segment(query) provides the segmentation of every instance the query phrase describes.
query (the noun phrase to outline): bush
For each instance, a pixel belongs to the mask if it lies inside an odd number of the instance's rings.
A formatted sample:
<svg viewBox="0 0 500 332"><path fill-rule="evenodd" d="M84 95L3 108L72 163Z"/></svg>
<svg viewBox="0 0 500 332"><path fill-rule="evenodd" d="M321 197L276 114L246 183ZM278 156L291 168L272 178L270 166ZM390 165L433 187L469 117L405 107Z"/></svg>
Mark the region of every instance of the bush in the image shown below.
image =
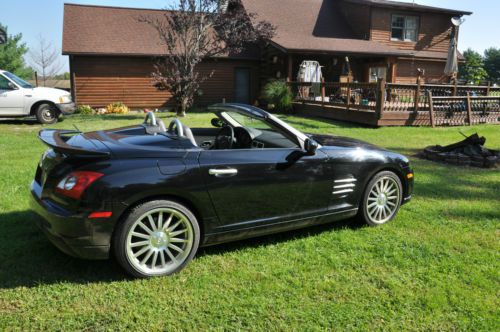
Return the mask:
<svg viewBox="0 0 500 332"><path fill-rule="evenodd" d="M95 111L91 106L87 105L78 105L76 112L77 113L84 115L90 115L95 114Z"/></svg>
<svg viewBox="0 0 500 332"><path fill-rule="evenodd" d="M273 105L279 111L289 111L292 107L293 97L292 93L287 85L285 81L276 80L266 84L263 90L263 94L268 103Z"/></svg>
<svg viewBox="0 0 500 332"><path fill-rule="evenodd" d="M116 102L106 106L106 110L108 114L126 114L129 112L129 108L124 104L121 102Z"/></svg>

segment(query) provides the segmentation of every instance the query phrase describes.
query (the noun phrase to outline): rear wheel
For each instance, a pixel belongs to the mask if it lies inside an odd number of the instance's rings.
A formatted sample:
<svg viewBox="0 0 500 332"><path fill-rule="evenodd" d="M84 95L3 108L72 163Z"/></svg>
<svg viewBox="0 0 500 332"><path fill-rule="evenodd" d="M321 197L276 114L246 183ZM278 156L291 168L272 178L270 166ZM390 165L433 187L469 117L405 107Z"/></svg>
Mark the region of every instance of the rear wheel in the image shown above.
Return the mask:
<svg viewBox="0 0 500 332"><path fill-rule="evenodd" d="M392 220L396 215L399 210L402 200L403 193L401 181L397 175L390 171L384 171L375 175L368 184L365 191L361 205L361 208L358 215L363 221L372 226L378 226L386 223Z"/></svg>
<svg viewBox="0 0 500 332"><path fill-rule="evenodd" d="M47 103L46 103L39 105L36 111L36 117L38 121L42 124L53 124L57 122L59 115L60 112L57 110L55 106Z"/></svg>
<svg viewBox="0 0 500 332"><path fill-rule="evenodd" d="M194 256L198 248L200 239L200 229L195 216L188 208L176 202L165 200L155 200L137 206L118 227L115 234L114 243L114 251L118 262L129 274L141 278L170 275L183 269Z"/></svg>

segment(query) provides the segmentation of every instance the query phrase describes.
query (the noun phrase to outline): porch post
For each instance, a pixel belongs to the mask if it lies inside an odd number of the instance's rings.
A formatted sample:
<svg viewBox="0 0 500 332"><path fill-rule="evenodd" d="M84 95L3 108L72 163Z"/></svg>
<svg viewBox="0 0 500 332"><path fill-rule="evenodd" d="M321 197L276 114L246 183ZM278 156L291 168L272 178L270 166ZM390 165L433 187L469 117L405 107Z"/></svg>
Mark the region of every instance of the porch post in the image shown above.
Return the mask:
<svg viewBox="0 0 500 332"><path fill-rule="evenodd" d="M290 82L293 81L293 56L289 52L287 62L288 67L287 72L287 77Z"/></svg>
<svg viewBox="0 0 500 332"><path fill-rule="evenodd" d="M321 81L321 96L322 106L324 106L325 100L325 95L326 89L325 80L322 76Z"/></svg>
<svg viewBox="0 0 500 332"><path fill-rule="evenodd" d="M468 125L471 126L472 124L472 107L471 96L470 92L467 92L467 115Z"/></svg>
<svg viewBox="0 0 500 332"><path fill-rule="evenodd" d="M386 80L382 78L378 80L377 85L377 91L376 106L375 111L377 122L382 118L385 104L386 83Z"/></svg>
<svg viewBox="0 0 500 332"><path fill-rule="evenodd" d="M396 83L397 77L397 64L396 62L392 62L390 65L391 76L390 77L390 83Z"/></svg>
<svg viewBox="0 0 500 332"><path fill-rule="evenodd" d="M421 79L420 75L418 75L417 80L417 84L414 96L414 113L417 114L419 109L420 100L421 88Z"/></svg>
<svg viewBox="0 0 500 332"><path fill-rule="evenodd" d="M432 96L432 91L430 90L427 91L429 105L430 119L431 126L434 128L435 126L434 109L433 101Z"/></svg>

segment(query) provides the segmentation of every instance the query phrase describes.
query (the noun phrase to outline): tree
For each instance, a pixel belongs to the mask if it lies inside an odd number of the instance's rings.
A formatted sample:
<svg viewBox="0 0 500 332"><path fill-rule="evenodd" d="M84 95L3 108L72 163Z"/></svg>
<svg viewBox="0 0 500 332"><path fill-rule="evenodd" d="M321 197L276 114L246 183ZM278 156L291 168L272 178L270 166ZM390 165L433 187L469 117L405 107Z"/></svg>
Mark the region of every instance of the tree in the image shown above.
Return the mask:
<svg viewBox="0 0 500 332"><path fill-rule="evenodd" d="M38 38L38 48L34 49L29 52L32 63L34 68L37 72L41 74L40 78L43 86L46 86L49 79L53 79L61 70L63 66L59 60L59 53L50 42L48 42L40 35ZM54 85L58 84L56 80L53 84Z"/></svg>
<svg viewBox="0 0 500 332"><path fill-rule="evenodd" d="M460 77L466 80L475 84L478 84L487 77L487 73L484 67L483 59L481 55L477 52L469 48L463 54L465 62L460 65L459 71Z"/></svg>
<svg viewBox="0 0 500 332"><path fill-rule="evenodd" d="M11 72L21 77L26 79L32 77L32 70L25 65L24 56L28 51L26 44L21 42L22 34L18 34L13 36L8 34L8 30L6 26L0 25L0 29L4 31L7 37L5 43L0 45L0 69L6 70Z"/></svg>
<svg viewBox="0 0 500 332"><path fill-rule="evenodd" d="M152 75L154 84L160 89L167 89L172 92L179 116L184 116L187 109L193 104L194 98L199 89L200 83L210 78L214 73L203 75L195 70L196 66L205 59L228 54L241 52L246 45L273 37L275 29L271 24L265 21L256 21L256 13L247 13L238 0L178 0L178 6L165 11L161 18L148 16L139 19L150 25L157 31L165 49L166 56L157 60Z"/></svg>
<svg viewBox="0 0 500 332"><path fill-rule="evenodd" d="M485 51L484 62L484 67L487 73L490 80L496 83L500 83L500 48L491 47Z"/></svg>
<svg viewBox="0 0 500 332"><path fill-rule="evenodd" d="M66 72L58 74L53 77L56 80L70 80L70 74L69 72Z"/></svg>
<svg viewBox="0 0 500 332"><path fill-rule="evenodd" d="M280 80L276 80L268 83L264 86L263 90L263 94L267 101L273 105L277 110L282 111L288 111L292 108L293 100L293 95L289 87L285 81Z"/></svg>

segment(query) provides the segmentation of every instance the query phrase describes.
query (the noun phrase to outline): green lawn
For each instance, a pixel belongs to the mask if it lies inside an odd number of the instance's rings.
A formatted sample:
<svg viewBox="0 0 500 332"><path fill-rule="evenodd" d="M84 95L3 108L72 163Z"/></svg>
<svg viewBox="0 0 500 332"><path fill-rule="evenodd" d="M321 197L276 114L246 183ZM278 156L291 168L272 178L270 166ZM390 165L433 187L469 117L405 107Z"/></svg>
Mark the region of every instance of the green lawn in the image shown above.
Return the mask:
<svg viewBox="0 0 500 332"><path fill-rule="evenodd" d="M498 331L500 327L499 295L500 291L500 172L496 170L464 169L416 159L412 156L426 145L451 143L460 139L459 129L466 133L476 132L487 137L489 147L500 149L500 126L486 126L455 128L390 128L374 129L296 117L282 117L291 124L307 132L339 134L358 138L410 155L416 174L414 200L404 207L394 222L379 228L361 227L350 221L272 236L202 249L188 268L173 277L148 280L129 280L113 261L96 262L73 259L56 250L34 225L35 217L28 208L29 187L40 155L45 148L36 138L40 125L27 121L0 121L0 330L122 330L204 330L208 328L226 329L291 330L445 330ZM53 127L72 128L74 124L83 131L138 123L143 116L72 116ZM181 120L191 126L208 125L211 115L198 113Z"/></svg>

